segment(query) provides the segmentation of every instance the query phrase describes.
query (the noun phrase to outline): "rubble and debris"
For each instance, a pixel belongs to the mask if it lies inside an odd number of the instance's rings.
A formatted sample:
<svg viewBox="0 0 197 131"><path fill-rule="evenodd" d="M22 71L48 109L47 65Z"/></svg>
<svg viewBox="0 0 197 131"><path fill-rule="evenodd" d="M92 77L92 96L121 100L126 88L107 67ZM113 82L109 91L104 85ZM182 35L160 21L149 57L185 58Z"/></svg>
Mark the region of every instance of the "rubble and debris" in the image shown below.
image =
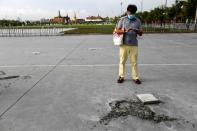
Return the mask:
<svg viewBox="0 0 197 131"><path fill-rule="evenodd" d="M130 116L135 116L142 119L153 121L157 123L164 121L173 121L178 119L169 116L157 114L153 111L147 106L145 105L141 102L137 100L121 100L119 101L114 101L110 103L109 104L110 108L111 106L111 111L106 115L101 118L99 122L101 123L99 124L104 124L106 125L112 120L116 118Z"/></svg>

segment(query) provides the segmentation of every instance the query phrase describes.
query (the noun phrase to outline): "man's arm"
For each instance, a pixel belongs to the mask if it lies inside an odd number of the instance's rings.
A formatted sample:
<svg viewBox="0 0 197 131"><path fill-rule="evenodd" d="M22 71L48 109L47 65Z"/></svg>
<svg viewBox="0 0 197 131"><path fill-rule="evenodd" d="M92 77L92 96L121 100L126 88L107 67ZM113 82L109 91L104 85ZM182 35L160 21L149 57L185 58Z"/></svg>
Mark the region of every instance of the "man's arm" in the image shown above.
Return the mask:
<svg viewBox="0 0 197 131"><path fill-rule="evenodd" d="M117 24L113 32L114 33L121 34L125 33L125 30L123 28L123 18L121 18Z"/></svg>
<svg viewBox="0 0 197 131"><path fill-rule="evenodd" d="M133 29L131 28L127 30L124 32L134 31L135 32L140 36L142 36L143 32L141 29Z"/></svg>
<svg viewBox="0 0 197 131"><path fill-rule="evenodd" d="M113 33L122 34L126 32L122 29L120 28L117 29L116 27Z"/></svg>

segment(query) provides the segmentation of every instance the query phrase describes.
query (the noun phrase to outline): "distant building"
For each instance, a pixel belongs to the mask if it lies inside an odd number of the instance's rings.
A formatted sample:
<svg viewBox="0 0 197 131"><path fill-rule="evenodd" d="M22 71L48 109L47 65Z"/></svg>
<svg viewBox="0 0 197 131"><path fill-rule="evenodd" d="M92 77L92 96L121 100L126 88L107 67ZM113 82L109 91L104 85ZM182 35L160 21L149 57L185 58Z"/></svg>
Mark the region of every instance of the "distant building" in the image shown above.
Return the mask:
<svg viewBox="0 0 197 131"><path fill-rule="evenodd" d="M81 24L85 23L85 19L78 19L76 15L76 13L74 13L74 16L72 20L72 24Z"/></svg>
<svg viewBox="0 0 197 131"><path fill-rule="evenodd" d="M54 19L50 19L51 24L52 23L59 24L69 24L70 22L70 16L69 18L67 13L67 16L63 16L65 17L61 16L60 10L58 13L58 16L53 18Z"/></svg>
<svg viewBox="0 0 197 131"><path fill-rule="evenodd" d="M85 19L76 19L76 23L78 24L82 24L85 23Z"/></svg>
<svg viewBox="0 0 197 131"><path fill-rule="evenodd" d="M92 16L86 17L85 22L88 23L103 23L104 22L104 18L102 18L102 17L98 15L99 16Z"/></svg>
<svg viewBox="0 0 197 131"><path fill-rule="evenodd" d="M48 19L43 18L39 21L42 23L49 23L51 21Z"/></svg>

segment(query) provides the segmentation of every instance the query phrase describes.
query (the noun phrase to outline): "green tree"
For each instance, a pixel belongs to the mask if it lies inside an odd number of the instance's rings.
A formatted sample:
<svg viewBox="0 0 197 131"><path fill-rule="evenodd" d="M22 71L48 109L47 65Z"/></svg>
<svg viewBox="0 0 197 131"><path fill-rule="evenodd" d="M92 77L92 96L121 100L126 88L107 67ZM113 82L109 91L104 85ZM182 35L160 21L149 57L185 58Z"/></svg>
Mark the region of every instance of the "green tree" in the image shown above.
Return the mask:
<svg viewBox="0 0 197 131"><path fill-rule="evenodd" d="M195 17L196 10L197 6L197 0L188 0L188 2L186 4L186 16L190 19L194 19Z"/></svg>

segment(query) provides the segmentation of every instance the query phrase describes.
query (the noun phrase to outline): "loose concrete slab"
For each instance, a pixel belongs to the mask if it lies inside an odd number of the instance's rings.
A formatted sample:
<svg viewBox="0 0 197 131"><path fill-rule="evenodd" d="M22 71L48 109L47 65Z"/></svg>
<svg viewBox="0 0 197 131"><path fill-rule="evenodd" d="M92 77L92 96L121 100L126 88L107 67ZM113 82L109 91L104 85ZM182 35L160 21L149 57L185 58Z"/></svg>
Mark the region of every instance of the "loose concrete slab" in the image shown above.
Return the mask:
<svg viewBox="0 0 197 131"><path fill-rule="evenodd" d="M150 104L159 103L159 99L158 99L152 94L138 94L136 95L139 100L144 104Z"/></svg>
<svg viewBox="0 0 197 131"><path fill-rule="evenodd" d="M197 34L149 34L140 39L139 54L139 70L142 82L142 85L136 85L131 81L130 68L127 64L126 81L122 84L117 84L116 82L118 71L118 48L113 46L111 35L66 36L65 37L27 38L0 38L1 53L0 58L0 70L5 72L8 75L18 75L23 76L16 80L7 88L1 88L0 101L0 112L2 116L0 120L0 130L5 131L11 130L18 131L85 131L93 130L101 131L105 130L122 131L130 130L135 131L151 131L155 130L160 131L171 131L175 130L182 131L197 131L197 105L196 101L197 61L196 57L197 41ZM136 94L142 94L148 92L153 94L159 99L164 102L157 105L152 105L147 107L157 114L164 114L173 118L178 118L174 121L168 121L157 123L139 118L131 115L119 117L110 121L107 125L99 123L99 120L111 110L109 103L113 101L134 99ZM31 53L35 51L41 52L38 56ZM24 52L12 51L17 50L21 48ZM43 51L49 52L42 57ZM26 56L25 51L28 51L30 54ZM24 80L21 78L31 78ZM28 93L23 93L29 89Z"/></svg>

